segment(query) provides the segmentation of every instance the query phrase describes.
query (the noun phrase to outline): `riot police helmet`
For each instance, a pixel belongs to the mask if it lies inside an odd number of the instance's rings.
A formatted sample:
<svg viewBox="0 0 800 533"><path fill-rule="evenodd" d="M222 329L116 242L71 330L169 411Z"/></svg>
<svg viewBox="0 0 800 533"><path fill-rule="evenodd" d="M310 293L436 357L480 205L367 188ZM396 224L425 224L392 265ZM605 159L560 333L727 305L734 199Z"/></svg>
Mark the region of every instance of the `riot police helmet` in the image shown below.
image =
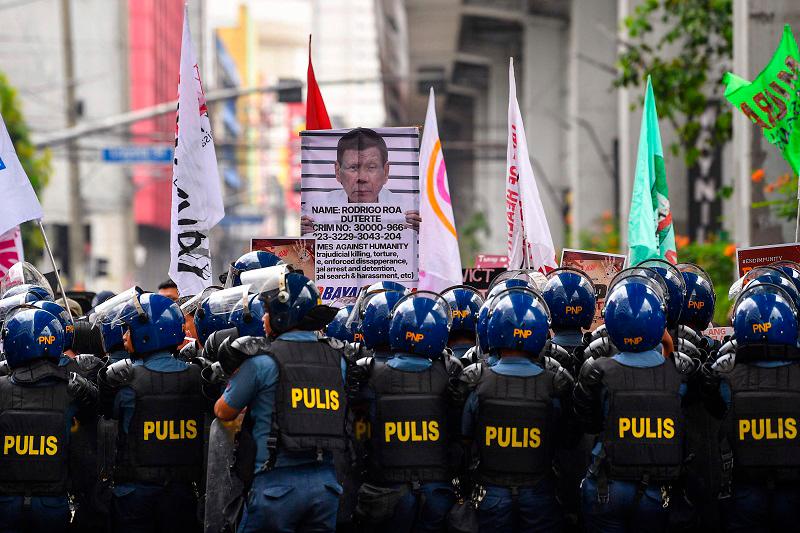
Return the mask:
<svg viewBox="0 0 800 533"><path fill-rule="evenodd" d="M648 268L654 271L663 278L667 286L669 298L667 302L667 325L671 328L676 327L679 323L681 313L683 309L686 291L685 281L680 271L676 268L674 264L662 259L649 259L639 263L637 266Z"/></svg>
<svg viewBox="0 0 800 533"><path fill-rule="evenodd" d="M285 264L278 256L272 253L264 251L251 251L241 256L230 265L225 282L224 288L228 288L242 285L244 283L241 279L241 274L248 271Z"/></svg>
<svg viewBox="0 0 800 533"><path fill-rule="evenodd" d="M547 281L542 291L542 295L550 311L553 331L589 329L594 318L596 303L596 294L594 286L590 278L583 271L569 267L563 267L554 270L547 274Z"/></svg>
<svg viewBox="0 0 800 533"><path fill-rule="evenodd" d="M75 330L74 323L67 310L57 303L46 300L40 300L32 304L32 306L47 311L56 317L62 326L64 333L64 351L72 349L73 345Z"/></svg>
<svg viewBox="0 0 800 533"><path fill-rule="evenodd" d="M499 294L491 301L487 326L487 342L490 350L498 350L502 354L502 350L515 350L525 352L532 357L538 356L546 342L551 321L550 311L545 300L541 294L528 288L514 287Z"/></svg>
<svg viewBox="0 0 800 533"><path fill-rule="evenodd" d="M487 292L487 297L496 287L502 283L504 288L509 288L513 286L527 286L540 292L546 282L545 276L540 272L530 269L518 269L516 270L508 270L501 273L492 280ZM495 294L500 291L494 291Z"/></svg>
<svg viewBox="0 0 800 533"><path fill-rule="evenodd" d="M374 350L388 350L390 345L389 331L391 313L394 307L406 294L393 290L386 290L372 293L365 298L361 304L361 317L360 326L366 348Z"/></svg>
<svg viewBox="0 0 800 533"><path fill-rule="evenodd" d="M686 293L679 323L689 327L699 332L705 330L711 322L714 315L716 296L712 281L706 271L692 263L678 263L677 267L684 279L686 288Z"/></svg>
<svg viewBox="0 0 800 533"><path fill-rule="evenodd" d="M650 277L630 275L612 286L606 297L603 314L606 330L610 339L620 352L642 352L654 349L660 344L667 324L667 311L666 298L661 286Z"/></svg>
<svg viewBox="0 0 800 533"><path fill-rule="evenodd" d="M330 338L334 338L347 343L357 342L359 335L355 321L350 320L355 305L348 305L339 309L331 322L327 326L325 330L325 335Z"/></svg>
<svg viewBox="0 0 800 533"><path fill-rule="evenodd" d="M132 288L102 305L104 306L120 296L126 297L118 303L103 311L99 318L100 322L106 322L114 326L122 326L123 330L129 334L134 354L145 354L161 350L172 350L184 340L184 318L177 303L165 296L153 293L141 293Z"/></svg>
<svg viewBox="0 0 800 533"><path fill-rule="evenodd" d="M254 292L258 294L265 306L265 311L268 315L270 333L276 336L291 330L315 331L324 329L334 318L338 310L333 307L322 304L319 291L313 281L306 277L299 271L294 271L286 265L278 265L269 269L261 269L265 273L259 277Z"/></svg>
<svg viewBox="0 0 800 533"><path fill-rule="evenodd" d="M11 266L5 276L0 281L0 296L5 297L20 293L18 292L7 294L12 288L22 285L29 286L24 289L16 289L26 292L33 286L40 287L46 295L39 299L53 299L53 292L49 283L41 272L28 262L20 262Z"/></svg>
<svg viewBox="0 0 800 533"><path fill-rule="evenodd" d="M64 332L60 322L54 315L42 309L25 307L12 311L3 325L2 335L3 347L6 360L12 370L34 361L42 359L54 362L58 362L64 351Z"/></svg>
<svg viewBox="0 0 800 533"><path fill-rule="evenodd" d="M740 293L733 310L732 321L738 348L750 345L784 346L796 348L798 343L798 317L796 305L789 293L783 287L764 281L754 280Z"/></svg>
<svg viewBox="0 0 800 533"><path fill-rule="evenodd" d="M457 285L447 288L442 292L442 296L447 302L451 308L452 316L451 335L455 332L464 333L474 336L476 331L476 324L479 311L485 300L475 288L465 285Z"/></svg>
<svg viewBox="0 0 800 533"><path fill-rule="evenodd" d="M235 309L244 309L244 302L250 300L250 284L245 284L213 292L204 298L195 310L193 319L199 343L204 344L210 335L217 331L234 327L231 323L231 316Z"/></svg>
<svg viewBox="0 0 800 533"><path fill-rule="evenodd" d="M395 351L431 358L440 357L446 345L452 320L452 314L446 300L437 293L429 291L417 291L400 299L391 312L389 328L390 348Z"/></svg>

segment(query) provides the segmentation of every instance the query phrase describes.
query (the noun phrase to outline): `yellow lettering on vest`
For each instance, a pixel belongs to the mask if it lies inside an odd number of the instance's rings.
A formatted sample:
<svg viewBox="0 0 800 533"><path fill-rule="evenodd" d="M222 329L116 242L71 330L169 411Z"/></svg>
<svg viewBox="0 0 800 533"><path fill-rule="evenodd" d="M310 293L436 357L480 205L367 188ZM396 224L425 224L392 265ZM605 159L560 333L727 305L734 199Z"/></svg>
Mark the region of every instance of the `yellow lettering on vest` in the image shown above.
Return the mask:
<svg viewBox="0 0 800 533"><path fill-rule="evenodd" d="M419 442L424 440L422 435L417 434L417 425L416 421L412 421L411 423L410 421L411 431L411 440L414 442Z"/></svg>
<svg viewBox="0 0 800 533"><path fill-rule="evenodd" d="M762 440L764 437L765 428L764 427L764 419L755 419L752 424L751 434L754 440Z"/></svg>
<svg viewBox="0 0 800 533"><path fill-rule="evenodd" d="M339 398L338 391L332 390L330 396L330 409L335 410L339 410L340 405L339 402Z"/></svg>
<svg viewBox="0 0 800 533"><path fill-rule="evenodd" d="M181 437L180 433L175 433L174 421L169 420L167 423L168 426L169 440L179 440L182 438Z"/></svg>
<svg viewBox="0 0 800 533"><path fill-rule="evenodd" d="M38 443L36 441L34 436L26 436L26 440L29 439L29 455L40 455L40 451L37 445ZM43 440L41 443L43 449Z"/></svg>
<svg viewBox="0 0 800 533"><path fill-rule="evenodd" d="M663 438L667 439L671 439L675 436L674 424L674 420L670 418L665 418L663 424Z"/></svg>
<svg viewBox="0 0 800 533"><path fill-rule="evenodd" d="M168 430L166 421L155 421L155 435L158 440L166 440L168 435Z"/></svg>
<svg viewBox="0 0 800 533"><path fill-rule="evenodd" d="M520 439L518 441L517 429L519 428L513 426L512 431L512 447L516 448L520 448L525 447L526 443L526 442ZM525 433L527 433L527 428L525 428Z"/></svg>
<svg viewBox="0 0 800 533"><path fill-rule="evenodd" d="M772 420L770 419L766 419L765 422L765 428L766 438L769 440L775 440L779 437L778 436L777 432L773 431L772 424Z"/></svg>
<svg viewBox="0 0 800 533"><path fill-rule="evenodd" d="M541 444L540 428L531 428L529 434L529 440L528 438L529 447L534 448L538 448Z"/></svg>
<svg viewBox="0 0 800 533"><path fill-rule="evenodd" d="M46 444L45 453L51 456L56 454L58 450L57 443L58 445L58 440L56 436L48 436L46 440Z"/></svg>
<svg viewBox="0 0 800 533"><path fill-rule="evenodd" d="M491 441L497 438L497 428L493 426L486 426L485 433L485 441L487 447L491 445Z"/></svg>
<svg viewBox="0 0 800 533"><path fill-rule="evenodd" d="M428 441L439 441L439 432L438 421L428 421Z"/></svg>
<svg viewBox="0 0 800 533"><path fill-rule="evenodd" d="M14 436L10 435L5 435L4 440L4 455L7 455L10 448L11 449L14 445L15 441Z"/></svg>
<svg viewBox="0 0 800 533"><path fill-rule="evenodd" d="M647 418L643 421L645 421L645 426L646 438L656 438L659 436L657 432L652 431L651 424L651 418ZM660 425L661 420L659 417L658 421L658 425Z"/></svg>
<svg viewBox="0 0 800 533"><path fill-rule="evenodd" d="M510 428L499 427L498 430L498 445L501 447L508 447L510 443Z"/></svg>
<svg viewBox="0 0 800 533"><path fill-rule="evenodd" d="M15 436L16 444L15 448L18 455L26 455L28 452L28 441L26 436Z"/></svg>
<svg viewBox="0 0 800 533"><path fill-rule="evenodd" d="M746 435L751 429L751 425L750 420L746 419L739 419L739 439L744 441Z"/></svg>
<svg viewBox="0 0 800 533"><path fill-rule="evenodd" d="M409 422L399 422L398 424L397 437L399 441L404 442L408 442L410 435L409 426Z"/></svg>
<svg viewBox="0 0 800 533"><path fill-rule="evenodd" d="M155 425L154 422L150 421L145 421L143 425L143 437L144 441L149 440L150 435L154 433L155 429Z"/></svg>
<svg viewBox="0 0 800 533"><path fill-rule="evenodd" d="M197 437L197 425L196 420L192 419L187 420L186 427L186 437L189 439L193 439Z"/></svg>
<svg viewBox="0 0 800 533"><path fill-rule="evenodd" d="M385 436L385 442L391 442L391 436L397 434L397 424L393 422L385 422L384 426L385 426L384 432Z"/></svg>
<svg viewBox="0 0 800 533"><path fill-rule="evenodd" d="M619 438L624 438L626 432L631 429L631 419L627 418L620 418L618 423L619 427Z"/></svg>
<svg viewBox="0 0 800 533"><path fill-rule="evenodd" d="M785 439L795 439L797 435L796 419L792 418L787 418L785 424Z"/></svg>
<svg viewBox="0 0 800 533"><path fill-rule="evenodd" d="M296 408L298 403L299 403L302 398L303 393L301 389L297 388L292 388L291 391L291 398L292 408Z"/></svg>

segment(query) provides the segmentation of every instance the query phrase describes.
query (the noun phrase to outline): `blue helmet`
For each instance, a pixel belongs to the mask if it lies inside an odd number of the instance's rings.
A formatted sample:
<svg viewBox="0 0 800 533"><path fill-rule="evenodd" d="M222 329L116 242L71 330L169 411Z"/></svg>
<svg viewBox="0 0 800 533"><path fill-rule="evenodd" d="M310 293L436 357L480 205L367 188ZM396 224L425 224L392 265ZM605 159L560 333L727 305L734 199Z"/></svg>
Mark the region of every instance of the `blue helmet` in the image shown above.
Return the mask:
<svg viewBox="0 0 800 533"><path fill-rule="evenodd" d="M103 348L106 353L110 353L113 351L123 349L123 344L124 326L121 324L113 324L109 322L96 322L95 327L99 327Z"/></svg>
<svg viewBox="0 0 800 533"><path fill-rule="evenodd" d="M389 335L391 314L394 306L406 295L402 292L391 290L372 293L363 302L361 308L361 329L365 346L370 349L388 349L390 345L390 339Z"/></svg>
<svg viewBox="0 0 800 533"><path fill-rule="evenodd" d="M52 301L52 297L48 291L45 288L38 285L30 284L20 284L22 285L17 285L7 290L3 295L3 299L24 294L27 296L27 303L44 300Z"/></svg>
<svg viewBox="0 0 800 533"><path fill-rule="evenodd" d="M148 353L160 350L172 350L184 340L184 318L177 304L168 297L153 293L133 294L129 300L116 308L111 321L112 325L121 324L130 334L133 349L135 353L140 354Z"/></svg>
<svg viewBox="0 0 800 533"><path fill-rule="evenodd" d="M13 312L3 325L3 347L6 359L10 368L14 369L36 360L43 359L58 362L64 350L64 331L58 319L47 311L40 309L24 308Z"/></svg>
<svg viewBox="0 0 800 533"><path fill-rule="evenodd" d="M395 291L400 292L404 294L408 293L408 288L400 283L392 281L380 281L372 284L368 286L365 292L367 294L371 294L376 292L385 291Z"/></svg>
<svg viewBox="0 0 800 533"><path fill-rule="evenodd" d="M583 329L588 329L593 322L596 306L596 294L592 282L584 272L573 268L566 267L553 270L547 276L547 283L542 291L542 295L551 313L552 327L554 331Z"/></svg>
<svg viewBox="0 0 800 533"><path fill-rule="evenodd" d="M442 292L442 296L447 302L451 309L452 317L451 333L456 332L461 332L473 335L476 333L477 320L480 309L484 302L483 299L475 288L464 285L458 285L448 288Z"/></svg>
<svg viewBox="0 0 800 533"><path fill-rule="evenodd" d="M745 274L741 279L741 290L746 289L752 282L757 281L774 284L779 286L785 290L796 306L800 303L800 294L791 278L780 269L769 266L763 266L754 268Z"/></svg>
<svg viewBox="0 0 800 533"><path fill-rule="evenodd" d="M41 300L31 304L35 307L45 310L55 316L59 321L62 326L64 333L64 350L71 349L73 345L75 328L67 310L60 305L54 302L45 300Z"/></svg>
<svg viewBox="0 0 800 533"><path fill-rule="evenodd" d="M487 291L487 300L490 294L496 294L501 290L516 286L528 287L538 292L546 281L545 276L539 272L531 270L508 270L501 273L492 280ZM498 289L499 285L503 288Z"/></svg>
<svg viewBox="0 0 800 533"><path fill-rule="evenodd" d="M293 329L312 331L324 329L336 315L337 309L326 305L322 305L319 292L313 281L308 278L301 273L282 267L276 267L276 277L265 281L257 291L268 312L270 328L275 336Z"/></svg>
<svg viewBox="0 0 800 533"><path fill-rule="evenodd" d="M240 277L242 272L285 264L279 257L272 253L264 251L251 251L241 256L230 265L225 283L225 288L235 287L242 284Z"/></svg>
<svg viewBox="0 0 800 533"><path fill-rule="evenodd" d="M495 297L490 305L489 316L487 326L487 340L490 350L508 349L524 351L535 357L540 353L546 342L550 325L550 312L544 299L540 294L532 290L524 288L512 288L501 293Z"/></svg>
<svg viewBox="0 0 800 533"><path fill-rule="evenodd" d="M800 292L800 264L793 261L783 260L767 265L777 269L784 273L795 284L795 288Z"/></svg>
<svg viewBox="0 0 800 533"><path fill-rule="evenodd" d="M356 320L351 321L350 320L354 307L353 305L348 305L339 309L331 322L327 326L325 332L327 337L337 339L347 343L357 342L362 340ZM350 325L348 326L348 321L350 321Z"/></svg>
<svg viewBox="0 0 800 533"><path fill-rule="evenodd" d="M497 281L497 279L492 283L487 291L486 302L501 292L513 287L518 287L529 288L533 290L538 290L536 284L531 280L523 278L508 278Z"/></svg>
<svg viewBox="0 0 800 533"><path fill-rule="evenodd" d="M200 304L196 307L193 318L199 342L203 345L210 335L217 331L233 327L231 316L235 309L243 309L245 301L249 301L250 297L246 288L241 286L237 286L213 292L204 298ZM263 316L263 305L259 305L261 316ZM261 326L263 331L263 322Z"/></svg>
<svg viewBox="0 0 800 533"><path fill-rule="evenodd" d="M679 323L687 326L697 331L702 331L706 329L713 318L715 307L716 296L711 279L703 269L691 263L676 264L684 279L686 288L686 295Z"/></svg>
<svg viewBox="0 0 800 533"><path fill-rule="evenodd" d="M686 292L685 282L683 277L679 270L674 265L663 259L649 259L639 263L636 267L648 268L654 271L663 278L668 288L667 313L667 326L671 328L676 327L679 323L681 313L684 307L684 303Z"/></svg>
<svg viewBox="0 0 800 533"><path fill-rule="evenodd" d="M265 313L264 305L257 295L253 294L242 300L242 305L235 307L230 314L229 319L230 327L236 327L240 336L257 336L262 337L266 335L263 323L263 317Z"/></svg>
<svg viewBox="0 0 800 533"><path fill-rule="evenodd" d="M735 304L732 319L736 341L738 347L760 344L796 347L798 342L798 318L797 309L793 300L783 288L770 283L754 281L745 288L739 296Z"/></svg>
<svg viewBox="0 0 800 533"><path fill-rule="evenodd" d="M392 350L432 358L440 356L447 344L452 315L447 303L439 294L428 291L418 291L402 298L393 308L390 319L389 330L390 346Z"/></svg>
<svg viewBox="0 0 800 533"><path fill-rule="evenodd" d="M4 298L7 296L13 296L29 290L33 287L38 287L41 291L41 299L53 300L53 292L49 283L43 275L32 265L26 262L20 262L11 266L4 277L0 281L0 296ZM19 290L18 286L25 286Z"/></svg>
<svg viewBox="0 0 800 533"><path fill-rule="evenodd" d="M91 304L92 308L94 308L117 295L113 292L108 290L102 290L96 294L92 299Z"/></svg>
<svg viewBox="0 0 800 533"><path fill-rule="evenodd" d="M667 322L667 313L664 294L660 286L653 279L636 275L632 275L612 285L605 300L604 315L605 327L612 342L621 352L642 352L656 348L661 342Z"/></svg>

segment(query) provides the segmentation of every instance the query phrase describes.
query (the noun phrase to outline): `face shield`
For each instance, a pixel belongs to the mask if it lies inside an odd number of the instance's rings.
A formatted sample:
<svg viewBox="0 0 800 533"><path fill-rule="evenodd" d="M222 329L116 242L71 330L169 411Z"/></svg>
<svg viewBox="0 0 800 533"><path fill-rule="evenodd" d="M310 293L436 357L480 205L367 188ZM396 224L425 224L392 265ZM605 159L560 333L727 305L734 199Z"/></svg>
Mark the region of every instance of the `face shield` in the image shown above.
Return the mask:
<svg viewBox="0 0 800 533"><path fill-rule="evenodd" d="M748 272L734 283L729 290L728 296L730 300L738 301L741 292L757 279L771 283L783 288L794 302L800 300L800 295L795 287L794 283L789 276L780 270L771 266L764 266L754 268Z"/></svg>
<svg viewBox="0 0 800 533"><path fill-rule="evenodd" d="M488 314L487 321L499 304L501 304L505 296L510 296L516 294L525 294L531 296L535 301L539 303L547 315L548 327L551 323L551 314L548 306L542 295L538 291L523 287L512 287L497 294L488 305Z"/></svg>
<svg viewBox="0 0 800 533"><path fill-rule="evenodd" d="M102 324L114 327L129 323L130 318L139 314L141 307L139 303L138 296L142 294L143 290L138 287L131 287L125 291L107 300L95 308L93 316L94 324Z"/></svg>
<svg viewBox="0 0 800 533"><path fill-rule="evenodd" d="M16 286L25 284L38 286L43 288L49 295L52 300L53 296L53 291L46 279L34 266L26 262L21 262L13 265L0 282L0 295L4 294L10 289Z"/></svg>
<svg viewBox="0 0 800 533"><path fill-rule="evenodd" d="M642 279L650 281L649 286L654 287L657 293L664 301L667 305L669 301L669 289L663 277L651 269L637 266L628 268L621 271L613 278L608 288L607 295L611 293L614 288L617 284L630 281L624 281L635 276L635 281L643 283Z"/></svg>
<svg viewBox="0 0 800 533"><path fill-rule="evenodd" d="M540 272L533 270L511 270L503 272L496 277L491 283L487 291L488 294L496 285L505 280L514 279L523 281L528 285L540 291L543 289L547 281L545 275Z"/></svg>
<svg viewBox="0 0 800 533"><path fill-rule="evenodd" d="M217 287L206 287L201 293L194 296L180 306L182 314L187 315L193 315L205 299L214 293L221 290Z"/></svg>
<svg viewBox="0 0 800 533"><path fill-rule="evenodd" d="M439 294L432 291L421 290L406 295L397 302L392 310L390 317L394 316L396 310L406 301L412 301L416 299L426 299L434 301L434 306L431 310L438 308L443 312L447 320L448 332L452 324L452 311L450 306L444 298Z"/></svg>
<svg viewBox="0 0 800 533"><path fill-rule="evenodd" d="M302 274L302 271L296 271L288 265L283 264L274 266L246 271L241 273L240 277L242 285L249 285L251 293L259 294L272 292L276 290L280 292L285 291L285 279L287 274L294 271Z"/></svg>

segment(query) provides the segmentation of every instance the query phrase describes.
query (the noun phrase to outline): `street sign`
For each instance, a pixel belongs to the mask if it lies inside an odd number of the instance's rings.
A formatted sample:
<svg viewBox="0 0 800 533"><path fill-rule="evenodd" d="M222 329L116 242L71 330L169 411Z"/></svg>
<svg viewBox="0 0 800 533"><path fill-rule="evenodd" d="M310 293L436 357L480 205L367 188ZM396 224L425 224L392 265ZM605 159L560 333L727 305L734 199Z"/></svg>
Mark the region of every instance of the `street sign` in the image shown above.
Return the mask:
<svg viewBox="0 0 800 533"><path fill-rule="evenodd" d="M103 162L121 164L168 164L172 163L173 155L173 145L138 145L120 146L103 148L101 152L101 158Z"/></svg>

